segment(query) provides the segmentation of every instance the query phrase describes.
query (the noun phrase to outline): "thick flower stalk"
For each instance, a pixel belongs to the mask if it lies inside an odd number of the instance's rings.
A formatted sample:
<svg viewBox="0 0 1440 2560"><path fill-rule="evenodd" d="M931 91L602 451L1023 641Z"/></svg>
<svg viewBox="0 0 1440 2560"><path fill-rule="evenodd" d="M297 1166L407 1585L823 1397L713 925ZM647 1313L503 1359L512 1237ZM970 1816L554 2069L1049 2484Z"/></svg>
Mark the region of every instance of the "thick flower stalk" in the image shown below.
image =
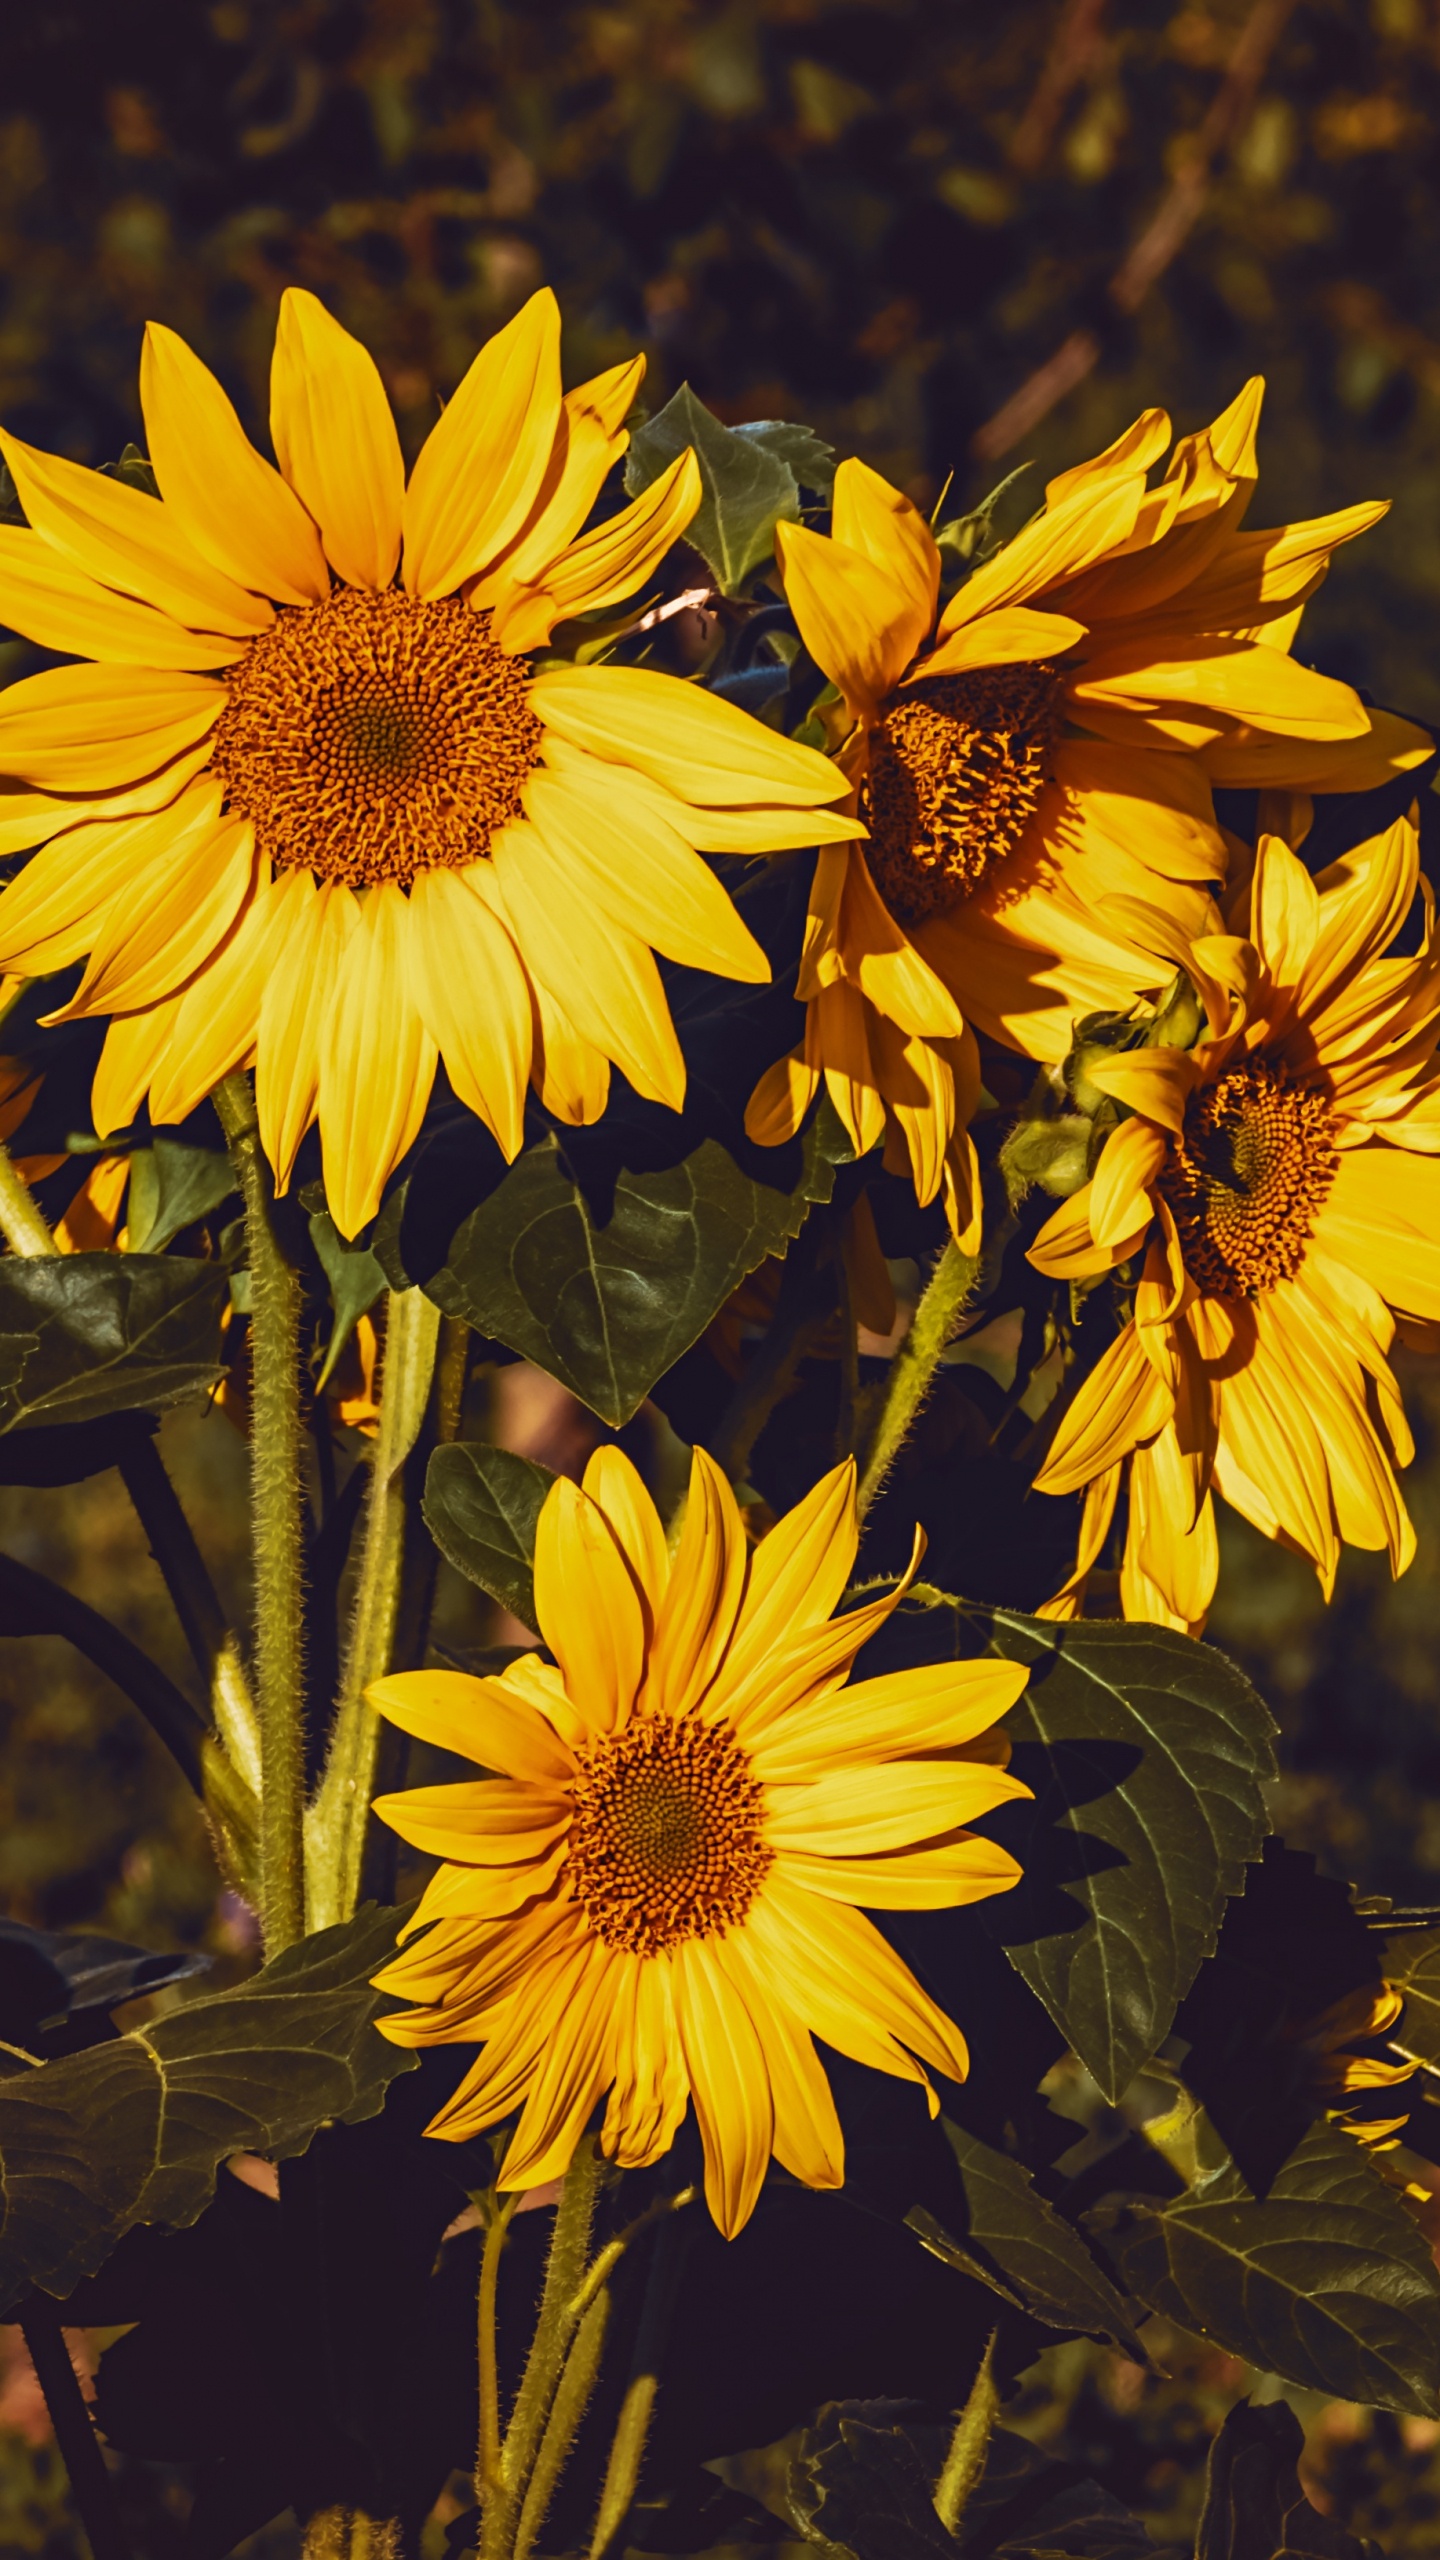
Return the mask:
<svg viewBox="0 0 1440 2560"><path fill-rule="evenodd" d="M840 2123L813 2040L930 2090L927 2067L959 2079L969 2068L964 2040L863 1913L961 1905L1009 1888L1019 1877L1013 1858L967 1826L995 1805L1030 1791L1006 1773L1007 1745L992 1729L1028 1676L1011 1663L944 1663L844 1685L857 1653L897 1607L904 1585L835 1617L858 1546L853 1465L838 1466L751 1552L733 1494L711 1461L696 1451L684 1529L672 1564L655 1507L628 1459L610 1447L592 1457L582 1487L557 1481L541 1513L535 1560L536 1616L555 1665L529 1654L492 1680L421 1671L377 1683L373 1702L402 1727L503 1775L384 1798L376 1809L405 1839L444 1861L409 1927L415 1941L379 1981L419 2005L382 2026L404 2044L477 2043L483 2052L429 2131L458 2141L521 2110L498 2181L504 2189L535 2187L565 2171L593 2111L608 2092L602 2146L625 2169L650 2165L667 2150L692 2098L705 2148L707 2197L719 2227L732 2235L748 2221L771 2155L811 2187L839 2187L845 2172Z"/></svg>
<svg viewBox="0 0 1440 2560"><path fill-rule="evenodd" d="M101 1135L126 1128L147 1093L154 1121L178 1122L230 1071L253 1063L261 1137L282 1191L307 1128L319 1117L329 1209L347 1236L374 1214L384 1182L417 1133L438 1066L511 1158L520 1145L528 1082L562 1120L587 1123L604 1109L612 1063L643 1096L679 1107L686 1071L653 954L754 982L770 968L701 853L766 851L852 836L858 824L827 809L848 787L833 765L710 695L647 669L530 661L559 623L630 597L682 532L699 500L698 468L687 453L620 515L580 532L625 437L639 361L561 395L555 298L543 290L478 355L407 474L374 361L309 293L288 291L282 305L271 384L277 471L249 444L221 387L178 336L151 325L140 386L159 498L0 436L29 523L0 528L0 623L83 660L11 685L0 704L1 851L44 846L0 900L0 968L34 977L87 961L64 1018L112 1016L91 1106Z"/></svg>
<svg viewBox="0 0 1440 2560"><path fill-rule="evenodd" d="M1094 1178L1049 1220L1030 1257L1055 1279L1084 1279L1130 1263L1137 1274L1132 1316L1064 1412L1038 1487L1052 1493L1087 1491L1077 1573L1048 1613L1073 1615L1127 1479L1130 1511L1120 1589L1125 1615L1200 1630L1219 1570L1212 1492L1314 1564L1329 1597L1343 1544L1386 1551L1397 1574L1413 1557L1414 1535L1395 1476L1414 1452L1388 1356L1400 1320L1427 1331L1440 1317L1440 956L1413 823L1405 820L1312 878L1284 841L1262 836L1250 884L1238 900L1245 936L1211 935L1182 953L1206 1011L1202 1036L1192 1049L1144 1045L1086 1065L1089 1078L1128 1114L1104 1146ZM1424 903L1420 949L1410 958L1390 951L1418 893ZM1166 948L1166 920L1154 918L1156 946Z"/></svg>
<svg viewBox="0 0 1440 2560"><path fill-rule="evenodd" d="M791 1135L822 1081L862 1151L885 1137L892 1170L909 1170L921 1202L943 1193L958 1245L972 1252L978 1235L973 1160L965 1130L977 1093L974 1030L1045 1061L1064 1057L1074 1016L1124 1008L1154 984L1154 956L1137 937L1126 902L1163 903L1183 934L1206 931L1209 892L1223 883L1227 858L1211 800L1216 784L1331 790L1367 787L1429 755L1430 738L1289 656L1302 605L1325 575L1332 552L1385 513L1375 505L1261 533L1240 530L1254 488L1261 385L1253 382L1208 430L1178 441L1158 486L1148 482L1171 434L1165 413L1149 410L1106 452L1049 483L1041 512L960 587L937 620L942 554L916 507L859 461L839 468L830 537L782 523L776 533L787 593L809 652L838 688L849 727L837 750L869 829L866 845L821 848L797 992L809 1007L804 1044L761 1079L749 1108L750 1135L771 1144Z"/></svg>

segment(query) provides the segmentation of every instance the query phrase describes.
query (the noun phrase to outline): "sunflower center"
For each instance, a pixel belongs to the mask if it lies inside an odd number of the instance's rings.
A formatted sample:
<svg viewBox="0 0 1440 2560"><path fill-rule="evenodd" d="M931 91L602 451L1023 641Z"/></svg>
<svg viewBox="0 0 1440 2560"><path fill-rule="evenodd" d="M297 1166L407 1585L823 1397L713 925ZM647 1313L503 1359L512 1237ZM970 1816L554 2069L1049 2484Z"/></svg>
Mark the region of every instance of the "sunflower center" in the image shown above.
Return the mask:
<svg viewBox="0 0 1440 2560"><path fill-rule="evenodd" d="M870 741L870 764L859 811L871 831L866 855L881 896L900 923L911 926L958 904L978 890L1016 846L1035 810L1047 773L1058 717L1061 677L1049 664L1031 663L927 678L892 697Z"/></svg>
<svg viewBox="0 0 1440 2560"><path fill-rule="evenodd" d="M596 1934L611 1947L643 1955L655 1955L684 1941L719 1934L744 1920L772 1859L762 1836L762 1791L732 1730L686 1718L639 1716L626 1729L579 1754L568 1865L573 1891Z"/></svg>
<svg viewBox="0 0 1440 2560"><path fill-rule="evenodd" d="M1203 1292L1233 1298L1254 1298L1297 1272L1335 1175L1334 1114L1323 1092L1293 1083L1283 1070L1256 1059L1228 1069L1187 1104L1182 1136L1170 1141L1169 1159L1158 1184L1173 1211L1186 1268Z"/></svg>
<svg viewBox="0 0 1440 2560"><path fill-rule="evenodd" d="M394 591L376 594L343 587L318 607L281 613L227 674L229 699L216 728L213 760L231 809L254 822L259 849L278 865L361 888L389 880L408 886L422 869L463 866L487 854L494 832L521 813L521 787L537 763L542 731L528 700L528 670L494 642L490 616L454 599L422 603Z"/></svg>

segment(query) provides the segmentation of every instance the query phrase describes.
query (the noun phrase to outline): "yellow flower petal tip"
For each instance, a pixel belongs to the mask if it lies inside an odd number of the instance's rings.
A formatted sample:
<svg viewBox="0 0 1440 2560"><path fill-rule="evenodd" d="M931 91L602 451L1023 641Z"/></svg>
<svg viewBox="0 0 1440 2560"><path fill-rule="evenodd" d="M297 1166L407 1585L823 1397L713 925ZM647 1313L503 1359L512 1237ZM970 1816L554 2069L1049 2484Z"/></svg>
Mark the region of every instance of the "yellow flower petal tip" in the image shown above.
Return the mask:
<svg viewBox="0 0 1440 2560"><path fill-rule="evenodd" d="M745 2225L771 2157L812 2187L843 2180L843 2141L815 2037L873 2068L929 2086L928 2072L965 2076L964 2037L893 1952L864 1910L957 1906L1010 1888L1019 1868L968 1826L1019 1788L988 1735L1027 1677L1013 1665L952 1662L846 1684L857 1652L895 1610L903 1585L837 1616L858 1542L853 1463L836 1468L752 1550L732 1490L703 1452L695 1457L683 1532L672 1561L651 1498L628 1461L608 1451L580 1486L557 1481L541 1511L536 1550L536 1612L556 1669L529 1655L490 1681L426 1672L378 1683L373 1701L412 1731L471 1752L503 1775L381 1800L381 1817L443 1860L414 1918L419 1936L385 1973L384 1986L417 2004L388 2026L406 2042L469 2042L482 2050L430 2132L459 2140L520 2109L499 2182L517 2189L560 2174L602 2100L604 2150L630 2168L658 2160L692 2103L704 2146L709 2208L727 2236Z"/></svg>
<svg viewBox="0 0 1440 2560"><path fill-rule="evenodd" d="M619 603L642 587L699 503L698 465L686 454L635 504L587 535L581 530L624 439L634 366L561 395L558 305L546 288L481 350L406 477L384 384L370 355L313 294L291 288L282 301L271 379L277 470L252 447L221 387L172 331L146 332L141 391L160 499L6 440L30 522L0 529L0 622L82 663L10 687L0 711L0 774L29 786L11 813L6 850L41 847L0 900L0 940L21 977L89 958L75 1012L115 1015L93 1094L97 1121L122 1127L151 1093L179 1121L235 1066L254 1064L262 1139L283 1187L307 1129L318 1119L330 1209L347 1235L364 1225L418 1130L438 1068L513 1158L532 1082L565 1118L594 1118L617 1066L642 1096L679 1108L687 1075L655 956L758 984L770 968L704 854L776 851L854 832L832 805L846 789L827 760L678 679L644 670L578 666L538 678L528 658L560 620Z"/></svg>

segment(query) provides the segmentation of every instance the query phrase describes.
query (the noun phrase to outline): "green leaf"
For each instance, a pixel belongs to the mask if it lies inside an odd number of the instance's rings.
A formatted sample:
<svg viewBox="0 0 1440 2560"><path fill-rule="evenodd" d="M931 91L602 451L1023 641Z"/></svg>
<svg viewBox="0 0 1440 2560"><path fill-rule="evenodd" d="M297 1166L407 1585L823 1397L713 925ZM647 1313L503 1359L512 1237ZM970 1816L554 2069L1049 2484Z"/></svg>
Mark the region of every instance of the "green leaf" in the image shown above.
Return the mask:
<svg viewBox="0 0 1440 2560"><path fill-rule="evenodd" d="M921 2423L892 2421L893 2402L832 2403L802 2440L783 2495L784 2515L828 2554L852 2553L862 2560L960 2560L970 2551L989 2560L1143 2560L1153 2549L1142 2523L1103 2489L1005 2429L992 2434L983 2472L964 2509L955 2539L941 2525L932 2496L949 2448L949 2429Z"/></svg>
<svg viewBox="0 0 1440 2560"><path fill-rule="evenodd" d="M762 421L735 430L723 425L685 383L659 413L633 434L625 464L625 487L633 497L649 486L689 447L695 451L704 487L700 505L684 539L706 560L723 595L739 597L774 554L777 520L799 520L801 484L825 492L833 479L833 455L811 430L782 421Z"/></svg>
<svg viewBox="0 0 1440 2560"><path fill-rule="evenodd" d="M196 2220L213 2194L218 2165L235 2152L252 2151L274 2160L297 2156L326 2121L358 2122L379 2112L388 2083L416 2059L374 2032L374 2020L386 2004L369 1983L393 1949L400 1913L368 1904L353 1920L300 1942L243 1985L181 2006L153 2024L0 2083L0 2310L9 2310L31 2285L62 2298L102 2264L126 2230L143 2223L182 2228Z"/></svg>
<svg viewBox="0 0 1440 2560"><path fill-rule="evenodd" d="M495 1192L460 1226L443 1267L424 1284L441 1309L506 1344L560 1381L613 1427L628 1420L663 1373L690 1347L746 1274L797 1235L812 1204L830 1199L837 1164L849 1159L849 1142L836 1116L823 1105L803 1137L801 1178L792 1193L760 1183L743 1173L720 1142L710 1138L679 1164L661 1171L618 1176L610 1216L601 1224L565 1170L560 1143L552 1136L521 1155Z"/></svg>
<svg viewBox="0 0 1440 2560"><path fill-rule="evenodd" d="M807 2537L854 2552L857 2560L955 2560L957 2545L940 2520L932 2499L935 2475L905 2430L874 2423L874 2408L841 2403L805 2439L790 2476L789 2502Z"/></svg>
<svg viewBox="0 0 1440 2560"><path fill-rule="evenodd" d="M1306 2440L1299 2419L1284 2401L1257 2406L1244 2402L1230 2411L1209 2453L1205 2507L1198 2531L1195 2560L1382 2560L1379 2545L1360 2541L1334 2518L1320 2513L1307 2499L1296 2468Z"/></svg>
<svg viewBox="0 0 1440 2560"><path fill-rule="evenodd" d="M905 2217L926 2247L961 2271L993 2283L997 2269L1011 2302L1048 2326L1110 2339L1142 2365L1149 2361L1118 2294L1079 2232L1048 2204L1023 2166L946 2118L945 2129L964 2184L968 2219L963 2242L956 2242L923 2207Z"/></svg>
<svg viewBox="0 0 1440 2560"><path fill-rule="evenodd" d="M317 1394L325 1388L360 1317L366 1314L387 1286L384 1269L371 1250L348 1248L327 1212L321 1211L309 1217L310 1235L330 1287L334 1318L323 1365L315 1384Z"/></svg>
<svg viewBox="0 0 1440 2560"><path fill-rule="evenodd" d="M1058 1625L922 1591L893 1620L882 1650L885 1666L987 1652L1034 1666L1028 1687L1005 1721L1015 1747L1013 1770L1035 1788L1037 1800L989 1821L1027 1870L1022 1885L986 1906L986 1922L1108 2097L1115 2099L1169 2033L1178 2003L1216 1943L1220 1920L1269 1830L1263 1787L1274 1774L1273 1719L1248 1680L1215 1649L1159 1627L1113 1621Z"/></svg>
<svg viewBox="0 0 1440 2560"><path fill-rule="evenodd" d="M211 1149L187 1146L159 1137L150 1148L135 1151L130 1157L130 1181L127 1205L127 1249L135 1253L162 1253L181 1230L220 1206L236 1191L236 1180L228 1155Z"/></svg>
<svg viewBox="0 0 1440 2560"><path fill-rule="evenodd" d="M1405 1997L1404 2016L1394 2035L1404 2050L1426 2063L1440 2064L1440 1928L1386 1932L1383 1938L1384 1977Z"/></svg>
<svg viewBox="0 0 1440 2560"><path fill-rule="evenodd" d="M228 1298L228 1276L220 1264L159 1255L90 1253L0 1261L0 1433L56 1422L77 1423L120 1411L169 1406L205 1391L220 1375L221 1315Z"/></svg>
<svg viewBox="0 0 1440 2560"><path fill-rule="evenodd" d="M1116 2259L1127 2288L1161 2315L1292 2383L1363 2404L1433 2417L1440 2406L1440 2276L1415 2222L1351 2135L1322 2121L1311 2127L1262 2199L1253 2197L1233 2163L1227 2161L1166 2208L1137 2202L1101 2208L1089 2218Z"/></svg>
<svg viewBox="0 0 1440 2560"><path fill-rule="evenodd" d="M445 1559L530 1628L536 1625L533 1577L535 1534L540 1508L555 1477L549 1469L506 1450L470 1443L450 1443L436 1448L429 1461L422 1507L427 1526Z"/></svg>

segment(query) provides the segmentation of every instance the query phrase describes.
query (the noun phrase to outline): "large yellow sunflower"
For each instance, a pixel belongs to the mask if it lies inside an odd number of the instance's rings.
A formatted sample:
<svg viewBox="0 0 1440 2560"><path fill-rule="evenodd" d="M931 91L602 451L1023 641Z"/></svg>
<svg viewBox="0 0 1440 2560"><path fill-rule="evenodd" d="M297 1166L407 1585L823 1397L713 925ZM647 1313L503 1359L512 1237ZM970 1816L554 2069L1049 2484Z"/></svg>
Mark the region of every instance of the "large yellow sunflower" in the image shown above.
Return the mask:
<svg viewBox="0 0 1440 2560"><path fill-rule="evenodd" d="M1279 837L1262 837L1245 903L1247 937L1212 935L1182 955L1205 1005L1205 1035L1192 1050L1144 1045L1094 1064L1092 1080L1129 1114L1106 1143L1093 1179L1049 1220L1030 1255L1044 1273L1075 1279L1133 1262L1138 1273L1132 1316L1065 1411L1038 1487L1055 1494L1087 1489L1078 1571L1048 1614L1074 1614L1128 1468L1129 1519L1120 1593L1125 1614L1199 1631L1218 1573L1212 1487L1266 1534L1312 1559L1329 1596L1342 1544L1387 1550L1397 1574L1411 1560L1415 1540L1394 1473L1414 1452L1388 1358L1398 1316L1426 1328L1440 1318L1440 960L1428 883L1423 888L1423 939L1415 957L1386 956L1419 883L1417 830L1405 820L1313 878Z"/></svg>
<svg viewBox="0 0 1440 2560"><path fill-rule="evenodd" d="M86 661L14 684L0 701L0 853L45 844L0 902L0 968L39 975L89 957L70 1014L112 1015L92 1103L101 1134L128 1124L147 1090L156 1119L178 1120L236 1066L254 1061L261 1132L281 1187L318 1113L331 1212L347 1235L364 1222L419 1125L437 1065L513 1156L529 1077L561 1118L585 1122L603 1110L612 1060L643 1095L678 1106L686 1073L652 953L742 979L764 980L769 966L699 851L758 852L854 835L855 823L823 808L847 788L833 766L702 691L643 668L526 663L562 619L630 597L691 518L700 480L688 453L624 512L579 533L625 436L640 360L561 395L555 298L543 290L477 356L407 476L374 361L311 294L290 290L282 302L271 383L277 471L250 445L221 386L175 334L152 325L140 369L146 433L161 498L0 437L29 525L0 528L0 623Z"/></svg>
<svg viewBox="0 0 1440 2560"><path fill-rule="evenodd" d="M423 2004L382 2024L397 2042L483 2044L484 2052L429 2131L458 2141L520 2110L499 2183L525 2189L563 2173L594 2108L609 2091L602 2145L624 2168L652 2164L669 2146L692 2098L703 2142L710 2209L727 2236L748 2220L771 2154L807 2185L837 2187L845 2174L840 2126L813 2036L873 2068L929 2086L925 2064L958 2078L969 2068L964 2040L857 1906L933 1909L1004 1891L1020 1873L1009 1855L963 1826L1002 1800L1030 1792L1005 1773L1005 1740L989 1731L1024 1686L1024 1669L996 1662L937 1665L843 1686L857 1651L898 1604L895 1591L835 1618L858 1539L853 1464L839 1466L750 1553L731 1489L702 1451L695 1454L684 1527L672 1564L654 1506L632 1465L612 1447L592 1457L581 1488L559 1480L541 1512L535 1559L536 1614L555 1667L530 1654L491 1680L428 1671L387 1678L368 1693L393 1722L503 1775L381 1799L376 1811L409 1842L444 1859L410 1926L426 1933L380 1977L380 1986Z"/></svg>
<svg viewBox="0 0 1440 2560"><path fill-rule="evenodd" d="M860 462L845 462L836 477L832 535L783 524L776 530L785 586L808 650L839 690L851 728L837 749L870 829L867 846L821 849L798 990L809 1006L805 1043L756 1087L748 1126L762 1144L790 1136L823 1077L857 1145L887 1134L897 1165L906 1147L921 1201L945 1185L957 1233L969 1193L963 1130L976 1081L965 1039L971 1025L1041 1060L1063 1057L1075 1015L1123 1008L1152 982L1152 961L1125 920L1125 900L1162 901L1191 935L1206 931L1207 892L1226 872L1211 786L1254 783L1308 790L1365 787L1431 753L1430 738L1289 656L1301 605L1324 576L1332 551L1385 512L1372 505L1264 533L1239 530L1256 481L1257 381L1207 430L1179 441L1156 488L1146 482L1171 433L1164 413L1150 410L1104 454L1051 482L1040 514L960 588L936 622L942 555L915 506Z"/></svg>

